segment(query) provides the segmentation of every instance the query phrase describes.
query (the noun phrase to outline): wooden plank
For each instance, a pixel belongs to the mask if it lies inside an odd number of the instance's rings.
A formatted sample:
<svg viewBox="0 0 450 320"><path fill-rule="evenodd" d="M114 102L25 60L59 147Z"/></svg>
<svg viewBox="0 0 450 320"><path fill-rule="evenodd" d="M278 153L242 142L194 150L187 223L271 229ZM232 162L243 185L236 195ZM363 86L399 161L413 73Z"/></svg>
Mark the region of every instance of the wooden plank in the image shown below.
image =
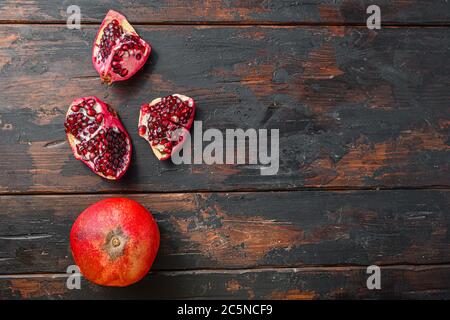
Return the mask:
<svg viewBox="0 0 450 320"><path fill-rule="evenodd" d="M90 62L91 43L95 32L95 27L84 28L81 32L55 26L18 26L1 26L0 71L2 78L0 85L0 193L156 191L252 190L318 188L416 187L449 186L450 176L449 128L450 118L449 98L450 66L447 62L450 51L450 34L446 28L390 28L377 33L360 28L238 27L147 26L139 28L139 32L154 45L151 61L138 76L127 82L106 86L101 84ZM259 165L175 165L157 160L146 142L137 135L138 108L143 102L174 92L186 93L198 101L197 120L203 122L203 129L216 128L224 132L226 128L280 129L280 160L278 174L262 177ZM119 182L107 181L91 173L85 165L74 159L65 140L63 122L66 109L74 97L94 94L112 104L118 111L133 140L134 152L129 173Z"/></svg>
<svg viewBox="0 0 450 320"><path fill-rule="evenodd" d="M274 266L360 265L381 264L438 264L449 263L450 251L447 231L450 227L450 214L449 191L386 191L328 192L269 192L247 193L170 194L126 195L141 203L154 213L161 230L161 249L154 266L158 270L174 270L224 268L248 268ZM75 195L71 196L0 196L0 274L38 272L53 273L64 272L73 262L69 247L69 234L71 226L79 213L89 205L110 195Z"/></svg>
<svg viewBox="0 0 450 320"><path fill-rule="evenodd" d="M1 276L0 281L0 299L200 299L341 299L450 299L450 267L446 265L425 267L397 266L385 267L381 269L381 290L368 290L366 286L367 275L366 268L356 267L317 268L295 269L229 270L209 270L181 272L162 272L152 273L137 284L124 288L111 288L94 285L82 279L80 290L66 288L66 275L33 275Z"/></svg>
<svg viewBox="0 0 450 320"><path fill-rule="evenodd" d="M330 24L343 23L366 23L367 16L366 9L374 2L367 0L319 0L313 1L301 0L297 1L285 0L268 1L262 0L202 0L198 1L174 0L167 0L161 1L147 0L133 1L133 5L120 1L96 2L81 0L76 3L81 9L83 22L99 22L110 8L123 12L132 22L145 23L215 22L260 23L326 23ZM380 0L375 3L381 8L383 23L388 24L396 23L405 24L440 24L450 22L450 5L445 1L435 1L431 3L421 0L404 0L400 1ZM67 18L67 8L69 4L58 1L38 0L9 0L3 1L0 11L1 21L12 22L16 21L27 22L43 21L50 22L64 22Z"/></svg>

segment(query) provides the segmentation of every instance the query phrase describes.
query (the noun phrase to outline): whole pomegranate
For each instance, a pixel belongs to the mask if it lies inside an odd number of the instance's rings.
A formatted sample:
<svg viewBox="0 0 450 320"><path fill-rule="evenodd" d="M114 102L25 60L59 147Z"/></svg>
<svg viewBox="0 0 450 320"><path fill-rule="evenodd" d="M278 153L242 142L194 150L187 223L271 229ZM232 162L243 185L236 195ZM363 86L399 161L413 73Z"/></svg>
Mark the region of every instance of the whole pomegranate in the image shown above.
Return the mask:
<svg viewBox="0 0 450 320"><path fill-rule="evenodd" d="M158 251L160 240L159 229L151 213L137 202L126 198L110 198L98 202L90 206L79 215L72 227L70 235L70 245L74 259L84 277L98 285L123 287L134 283L143 278L149 271Z"/></svg>
<svg viewBox="0 0 450 320"><path fill-rule="evenodd" d="M159 160L166 160L176 151L181 147L185 140L185 137L193 123L195 112L195 103L193 99L184 95L177 94L173 94L162 98L158 98L147 104L141 105L138 127L138 131L139 135L148 141L154 153Z"/></svg>
<svg viewBox="0 0 450 320"><path fill-rule="evenodd" d="M92 61L103 82L110 84L116 81L126 80L133 76L146 63L151 51L151 46L139 36L123 15L115 11L110 10L103 21L96 36L92 52Z"/></svg>
<svg viewBox="0 0 450 320"><path fill-rule="evenodd" d="M71 104L66 114L65 127L67 138L74 154L75 158L82 161L97 174L107 179L116 180L122 177L128 168L131 160L131 153L132 149L130 137L120 121L115 111L108 105L94 96L75 99Z"/></svg>

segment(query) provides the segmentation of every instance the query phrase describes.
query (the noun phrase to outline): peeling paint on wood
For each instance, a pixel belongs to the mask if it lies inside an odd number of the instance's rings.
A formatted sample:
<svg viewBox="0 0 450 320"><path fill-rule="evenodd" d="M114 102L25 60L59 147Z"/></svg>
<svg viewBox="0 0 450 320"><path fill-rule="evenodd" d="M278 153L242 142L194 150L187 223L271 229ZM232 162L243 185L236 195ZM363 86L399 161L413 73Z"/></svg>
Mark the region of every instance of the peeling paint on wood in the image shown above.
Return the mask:
<svg viewBox="0 0 450 320"><path fill-rule="evenodd" d="M314 269L291 269L293 268L254 270L217 270L192 273L180 272L161 272L151 273L140 282L129 287L121 288L101 287L82 280L80 290L69 290L65 287L66 277L57 277L50 275L11 277L0 278L0 298L17 299L21 298L38 299L184 299L188 298L205 299L354 299L421 299L425 298L449 299L450 268L446 265L441 266L430 266L425 268L401 266L384 267L383 272L383 290L368 290L366 286L367 273L364 267L318 268Z"/></svg>
<svg viewBox="0 0 450 320"><path fill-rule="evenodd" d="M401 188L447 186L450 180L448 165L450 161L448 124L450 91L447 86L450 68L446 46L450 39L446 28L386 28L379 33L358 27L346 27L345 36L321 27L267 26L252 27L222 26L138 26L140 34L156 48L151 60L138 75L128 82L107 87L100 84L90 63L90 44L96 30L95 26L86 26L80 34L61 26L34 26L32 31L24 25L5 26L0 29L0 38L12 37L16 38L0 49L0 56L11 57L11 61L0 70L4 80L0 84L1 97L0 120L10 128L0 134L0 193L168 191L229 190L261 190L315 188L365 188L388 187ZM147 145L137 137L136 124L140 105L154 96L162 96L172 92L187 92L199 102L196 120L203 121L203 128L280 129L280 168L276 176L261 176L257 166L233 165L174 165L156 160ZM94 94L114 105L135 144L132 165L123 180L113 184L93 175L83 164L75 160L68 145L54 142L65 140L63 122L65 112L73 97Z"/></svg>
<svg viewBox="0 0 450 320"><path fill-rule="evenodd" d="M414 190L396 191L296 192L154 194L121 194L139 201L155 215L161 231L161 248L154 265L156 270L168 270L228 268L246 268L274 266L290 266L399 264L406 263L410 264L449 263L450 251L447 236L450 225L448 214L450 205L448 191ZM0 260L0 274L11 272L64 272L73 262L68 243L70 229L77 216L88 206L101 199L115 195L66 195L48 196L34 195L30 196L1 196L2 210L0 214ZM230 283L230 289L238 287Z"/></svg>
<svg viewBox="0 0 450 320"><path fill-rule="evenodd" d="M181 22L194 23L198 22L203 23L211 22L218 23L320 23L328 24L345 23L365 23L367 17L366 8L374 2L366 0L301 0L297 1L285 0L270 1L260 0L198 0L194 1L180 0L145 1L135 1L132 6L122 1L114 0L107 3L99 2L94 5L87 0L79 0L76 4L82 8L83 22L100 22L111 7L125 14L133 23L177 23ZM383 23L414 24L438 24L450 21L449 4L444 1L436 1L431 5L425 1L413 0L392 1L388 0L378 0L376 4L381 7L383 14ZM60 2L56 3L43 0L15 1L7 0L0 9L1 21L21 21L66 21L66 6L62 6Z"/></svg>

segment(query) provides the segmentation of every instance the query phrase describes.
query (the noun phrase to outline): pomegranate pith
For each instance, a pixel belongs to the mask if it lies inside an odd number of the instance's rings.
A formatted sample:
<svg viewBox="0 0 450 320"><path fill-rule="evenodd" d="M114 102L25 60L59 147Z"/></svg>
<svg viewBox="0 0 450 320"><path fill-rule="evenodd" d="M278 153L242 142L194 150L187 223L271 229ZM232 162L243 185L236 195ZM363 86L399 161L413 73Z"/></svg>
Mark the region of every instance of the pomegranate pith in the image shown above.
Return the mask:
<svg viewBox="0 0 450 320"><path fill-rule="evenodd" d="M195 103L192 98L178 94L173 94L162 98L158 98L147 104L141 105L138 127L138 131L139 135L148 141L154 153L159 160L165 160L171 157L172 154L181 148L183 143L186 141L184 138L192 125L195 113Z"/></svg>
<svg viewBox="0 0 450 320"><path fill-rule="evenodd" d="M90 206L79 215L72 227L70 235L70 245L74 259L84 277L97 284L107 286L125 286L135 283L144 277L149 271L158 251L160 240L159 229L151 213L136 201L125 198L110 198L98 202Z"/></svg>
<svg viewBox="0 0 450 320"><path fill-rule="evenodd" d="M150 55L151 49L150 45L139 36L123 15L115 11L110 10L102 23L98 32L93 46L92 59L95 68L99 74L102 81L110 84L116 81L127 80L137 72L145 63Z"/></svg>
<svg viewBox="0 0 450 320"><path fill-rule="evenodd" d="M93 96L76 99L73 101L66 114L65 129L69 143L76 159L83 161L92 170L97 174L107 179L116 180L122 177L128 168L131 160L131 142L128 134L119 119L115 111L108 105L96 97Z"/></svg>

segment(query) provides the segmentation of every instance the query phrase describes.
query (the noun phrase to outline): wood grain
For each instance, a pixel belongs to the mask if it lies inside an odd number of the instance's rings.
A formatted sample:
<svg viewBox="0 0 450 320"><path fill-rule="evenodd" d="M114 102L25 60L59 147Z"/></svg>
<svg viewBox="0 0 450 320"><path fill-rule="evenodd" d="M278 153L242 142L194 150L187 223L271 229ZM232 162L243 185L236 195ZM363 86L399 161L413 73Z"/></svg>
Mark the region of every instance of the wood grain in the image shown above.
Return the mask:
<svg viewBox="0 0 450 320"><path fill-rule="evenodd" d="M366 268L358 267L261 269L262 270L210 270L166 272L151 273L139 283L125 288L102 287L89 283L83 279L81 283L81 290L69 290L66 286L67 276L62 274L9 276L0 278L0 299L187 299L299 299L307 300L315 299L450 299L450 267L446 265L424 267L402 266L385 267L381 269L381 290L368 290L366 286L367 275Z"/></svg>
<svg viewBox="0 0 450 320"><path fill-rule="evenodd" d="M388 188L449 186L449 180L450 66L447 62L450 49L450 35L446 28L387 28L377 33L363 28L238 27L146 26L138 28L143 37L151 42L154 48L150 63L132 80L110 86L102 86L90 62L90 47L96 28L92 26L78 31L56 26L17 26L0 27L0 75L7 80L0 83L0 193L101 192L271 190L295 190L305 188ZM195 119L203 122L203 128L280 129L280 166L277 176L260 176L260 165L174 165L156 159L145 141L137 136L138 109L141 103L173 92L186 93L198 101L198 113ZM66 110L72 99L84 95L95 95L114 105L134 141L132 164L126 176L119 182L106 181L91 173L85 165L75 160L65 140L63 123Z"/></svg>
<svg viewBox="0 0 450 320"><path fill-rule="evenodd" d="M379 0L383 29L371 32L365 28L369 0L268 1L264 0L211 0L189 1L174 0L98 1L78 0L82 15L82 30L66 29L67 2L38 0L0 1L0 210L0 299L356 299L450 299L450 184L450 89L450 32L450 3L443 1L404 0L400 1ZM104 288L82 280L82 290L67 290L65 269L73 263L68 238L71 225L82 210L102 198L121 195L136 199L153 212L161 229L161 248L152 271L139 283L127 288ZM280 129L280 169L276 176L260 176L259 165L176 165L156 160L148 146L136 133L138 109L142 103L176 91L196 98L198 109L196 120L203 121L203 128ZM64 113L73 98L93 94L113 105L133 138L134 151L131 168L123 180L114 183L100 179L72 157L63 132ZM153 47L151 62L130 81L103 87L90 62L91 45L98 25L110 8L123 12ZM366 266L373 264L382 266L382 290L366 289Z"/></svg>
<svg viewBox="0 0 450 320"><path fill-rule="evenodd" d="M285 192L126 195L144 204L155 215L161 231L161 247L154 268L158 270L209 269L216 268L292 267L325 265L416 264L437 264L450 263L450 248L448 234L450 227L450 199L448 191L417 191ZM62 196L0 196L0 274L38 272L56 273L65 271L73 262L69 247L69 235L70 229L78 214L88 206L101 199L113 195L84 195Z"/></svg>
<svg viewBox="0 0 450 320"><path fill-rule="evenodd" d="M368 16L366 9L375 2L368 0L300 0L296 1L286 0L234 0L230 1L224 0L164 0L160 1L150 0L143 0L133 1L132 5L125 1L96 1L80 0L75 3L81 8L82 18L84 23L101 21L109 9L115 9L126 15L132 22L139 23L285 23L321 23L325 24L360 23L365 24ZM441 24L450 22L450 4L445 1L433 1L432 5L427 0L405 0L399 1L379 0L375 3L381 8L383 24ZM54 22L65 23L67 16L67 8L71 3L43 0L3 0L0 9L1 22Z"/></svg>

